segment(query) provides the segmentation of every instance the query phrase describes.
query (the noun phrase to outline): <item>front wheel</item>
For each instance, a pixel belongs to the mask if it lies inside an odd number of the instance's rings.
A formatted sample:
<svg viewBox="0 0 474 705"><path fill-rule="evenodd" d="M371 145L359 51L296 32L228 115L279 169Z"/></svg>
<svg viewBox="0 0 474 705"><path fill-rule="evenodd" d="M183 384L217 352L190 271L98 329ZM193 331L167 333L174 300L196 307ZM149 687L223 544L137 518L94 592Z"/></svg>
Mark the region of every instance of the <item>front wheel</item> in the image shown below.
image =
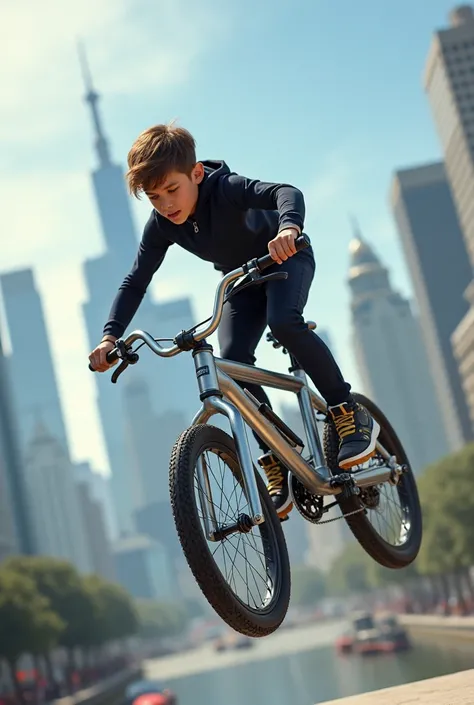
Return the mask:
<svg viewBox="0 0 474 705"><path fill-rule="evenodd" d="M170 490L172 509L180 543L189 566L203 593L213 608L230 627L246 636L261 637L270 634L280 626L287 612L290 596L290 566L286 544L282 528L263 481L259 474L255 473L264 519L263 524L225 535L225 528L236 524L245 515L250 515L240 466L233 439L221 429L205 424L191 427L183 432L173 448L170 464ZM212 541L207 537L204 521L205 514L213 515L216 523L224 532L219 540Z"/></svg>
<svg viewBox="0 0 474 705"><path fill-rule="evenodd" d="M410 467L409 461L401 443L390 423L382 412L372 401L360 394L353 394L356 401L365 406L374 419L379 423L381 429L379 437L380 443L390 454L396 456L397 463L407 466L407 470L400 476L398 485L394 486L387 482L380 485L361 489L360 494L345 498L340 495L335 496L340 508L353 534L368 554L382 566L395 569L405 567L414 561L420 549L422 537L422 513L415 478ZM327 463L334 476L341 472L337 462L339 443L338 435L332 422L328 421L325 425L324 436L324 450ZM375 464L382 465L386 462L377 454L364 465L352 469L352 474L356 476L358 470L367 469Z"/></svg>

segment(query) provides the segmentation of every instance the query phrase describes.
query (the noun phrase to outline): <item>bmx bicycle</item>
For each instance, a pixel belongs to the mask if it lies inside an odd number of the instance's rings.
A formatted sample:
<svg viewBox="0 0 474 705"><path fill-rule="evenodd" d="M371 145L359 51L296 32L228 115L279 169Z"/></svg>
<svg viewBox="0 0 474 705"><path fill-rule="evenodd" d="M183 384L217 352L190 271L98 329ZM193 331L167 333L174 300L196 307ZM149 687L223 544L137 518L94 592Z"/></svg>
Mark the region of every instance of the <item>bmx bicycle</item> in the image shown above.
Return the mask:
<svg viewBox="0 0 474 705"><path fill-rule="evenodd" d="M169 486L172 511L180 543L189 566L201 590L214 610L234 630L248 636L263 637L275 631L284 620L290 601L290 564L283 530L263 480L252 459L246 427L253 429L289 471L290 492L296 508L306 520L316 524L334 520L325 518L332 508L338 510L363 548L375 561L388 568L404 568L415 559L421 545L422 519L416 483L404 449L389 421L373 402L360 394L353 397L367 408L381 427L374 458L348 472L338 468L339 438L324 401L309 387L306 375L291 353L289 375L215 357L212 346L205 340L218 328L225 302L245 288L288 276L284 270L263 274L275 261L268 255L252 260L223 276L217 286L212 317L171 339L156 339L146 331L136 330L117 342L107 356L109 362L121 361L111 376L113 384L130 364L136 364L139 358L132 345L141 340L159 357L171 357L184 352L192 352L201 405L190 426L182 432L173 447L169 469ZM260 403L244 386L247 382L293 393L297 396L306 443L267 405ZM214 414L222 414L229 420L231 435L208 423ZM309 239L304 234L296 240L297 251L309 245ZM318 432L318 419L324 420L323 443ZM268 334L275 347L281 347L278 341ZM167 341L173 343L168 348L161 344Z"/></svg>

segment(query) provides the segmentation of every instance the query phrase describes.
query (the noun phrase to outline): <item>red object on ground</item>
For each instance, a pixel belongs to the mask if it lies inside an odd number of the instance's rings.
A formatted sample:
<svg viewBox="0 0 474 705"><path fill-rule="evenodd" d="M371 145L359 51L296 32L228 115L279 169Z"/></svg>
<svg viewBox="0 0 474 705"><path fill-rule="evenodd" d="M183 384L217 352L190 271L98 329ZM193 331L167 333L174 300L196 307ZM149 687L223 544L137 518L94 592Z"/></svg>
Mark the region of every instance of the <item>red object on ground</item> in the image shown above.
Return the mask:
<svg viewBox="0 0 474 705"><path fill-rule="evenodd" d="M133 701L133 705L168 705L169 701L165 695L159 694L143 694Z"/></svg>
<svg viewBox="0 0 474 705"><path fill-rule="evenodd" d="M348 635L341 635L336 641L336 648L338 652L342 654L345 653L351 653L353 649L354 641L352 637Z"/></svg>

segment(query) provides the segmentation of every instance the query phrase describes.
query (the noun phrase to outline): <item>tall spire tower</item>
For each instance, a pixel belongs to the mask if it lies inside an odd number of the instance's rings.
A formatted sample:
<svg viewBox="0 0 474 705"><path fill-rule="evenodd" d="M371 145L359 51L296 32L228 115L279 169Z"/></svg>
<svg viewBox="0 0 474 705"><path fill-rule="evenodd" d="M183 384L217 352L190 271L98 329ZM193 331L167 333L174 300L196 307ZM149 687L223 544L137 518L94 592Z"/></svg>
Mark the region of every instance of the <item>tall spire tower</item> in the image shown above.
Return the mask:
<svg viewBox="0 0 474 705"><path fill-rule="evenodd" d="M109 315L110 306L125 275L130 271L138 250L138 239L132 215L131 200L127 192L124 173L121 165L112 161L98 107L99 96L94 87L83 47L79 46L79 56L86 89L85 101L92 114L98 163L92 172L92 184L104 247L101 254L84 262L84 272L87 290L87 299L83 304L90 349L96 346ZM132 468L134 449L139 446L136 429L148 428L150 423L145 408L137 409L132 428L128 412L127 380L117 389L111 384L109 375L95 375L97 400L109 465L112 473L111 486L120 534L131 534L134 530L136 506ZM159 366L154 355L144 355L139 367L127 377L130 382L144 380L150 396L153 413L158 416L175 411L185 414L186 423L191 420L195 405L195 386L189 361L184 355L170 360L168 364ZM175 335L176 331L189 328L193 320L190 301L184 298L155 305L147 293L133 322L134 327L157 332L165 337ZM168 437L153 437L157 447L163 455L171 451L172 439ZM153 454L145 468L141 460L139 470L149 477L153 467L159 472L157 456ZM161 487L157 478L157 488Z"/></svg>
<svg viewBox="0 0 474 705"><path fill-rule="evenodd" d="M127 193L123 171L119 164L114 164L111 158L110 151L103 127L98 104L100 99L99 93L94 88L90 70L83 44L78 42L78 51L80 64L86 91L85 100L90 109L95 137L95 146L98 157L98 164L92 175L96 203L104 237L106 251L119 260L122 273L127 271L136 254L137 238L131 210L130 200Z"/></svg>
<svg viewBox="0 0 474 705"><path fill-rule="evenodd" d="M358 220L354 214L350 213L349 216L349 220L351 225L352 235L354 240L362 241L363 239L362 234Z"/></svg>
<svg viewBox="0 0 474 705"><path fill-rule="evenodd" d="M78 51L82 74L86 90L85 101L90 106L95 134L95 144L99 160L100 166L107 166L111 164L109 149L108 143L103 131L100 116L98 105L100 97L98 93L94 90L90 69L87 60L85 49L82 42L78 42Z"/></svg>

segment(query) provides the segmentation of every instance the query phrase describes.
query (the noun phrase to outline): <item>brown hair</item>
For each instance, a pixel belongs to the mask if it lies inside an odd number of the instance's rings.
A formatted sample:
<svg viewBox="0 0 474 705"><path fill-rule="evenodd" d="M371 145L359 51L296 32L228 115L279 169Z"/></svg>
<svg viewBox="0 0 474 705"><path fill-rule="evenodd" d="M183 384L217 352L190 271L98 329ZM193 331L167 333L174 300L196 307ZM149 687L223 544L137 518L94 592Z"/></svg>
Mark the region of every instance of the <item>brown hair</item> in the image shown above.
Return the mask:
<svg viewBox="0 0 474 705"><path fill-rule="evenodd" d="M133 144L128 154L128 165L129 169L126 176L130 192L138 198L141 191L160 185L171 171L176 171L190 175L192 170L196 163L195 141L190 132L183 128L174 126L174 122L167 124L160 124L149 128L140 134Z"/></svg>

